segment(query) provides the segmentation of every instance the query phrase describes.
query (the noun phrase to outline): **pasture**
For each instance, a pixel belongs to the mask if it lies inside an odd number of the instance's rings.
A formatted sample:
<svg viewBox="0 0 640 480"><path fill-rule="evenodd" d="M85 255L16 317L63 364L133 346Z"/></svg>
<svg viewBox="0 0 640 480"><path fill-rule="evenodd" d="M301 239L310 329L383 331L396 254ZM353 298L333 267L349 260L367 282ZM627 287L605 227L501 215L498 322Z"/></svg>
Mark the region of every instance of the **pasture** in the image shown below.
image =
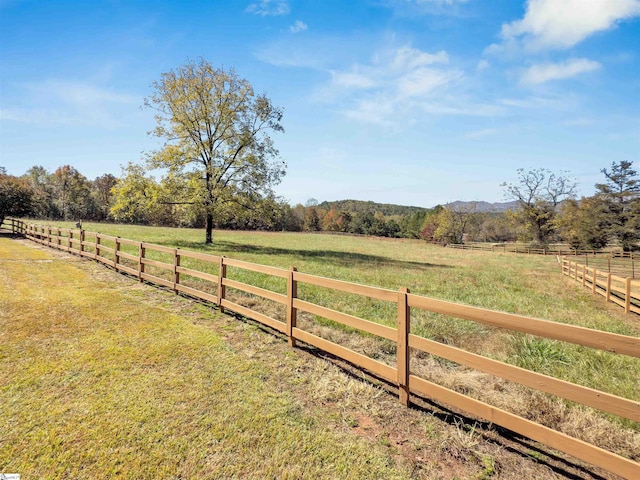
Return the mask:
<svg viewBox="0 0 640 480"><path fill-rule="evenodd" d="M412 292L452 301L635 336L639 336L638 320L623 315L565 281L554 258L521 256L509 254L452 251L416 242L322 235L239 232L216 232L213 246L206 247L199 242L203 232L195 230L146 228L111 225L84 225L87 229L153 243L218 254L262 264L287 268L294 265L302 272L394 289L404 285ZM524 367L631 399L638 399L637 379L640 371L638 360L519 334L506 334L501 330L426 312L417 318L411 329L420 335ZM426 357L419 367L425 369L442 384L454 386L481 398L492 397L493 403L509 405L511 409L579 437L588 433L590 441L633 458L638 450L638 426L634 422L617 420L585 408L574 408L569 402L553 401L543 395L532 395L524 389L492 383L485 377L455 366L449 362ZM305 294L316 302L381 323L388 323L393 317L385 306L376 301L363 301L347 294L335 295L321 289L311 289ZM328 321L320 322L315 319L319 329L343 337L356 350L379 350L380 357L393 354L384 343L365 338ZM278 291L284 287L258 274L248 272L251 277L238 279ZM244 298L254 305L256 299Z"/></svg>

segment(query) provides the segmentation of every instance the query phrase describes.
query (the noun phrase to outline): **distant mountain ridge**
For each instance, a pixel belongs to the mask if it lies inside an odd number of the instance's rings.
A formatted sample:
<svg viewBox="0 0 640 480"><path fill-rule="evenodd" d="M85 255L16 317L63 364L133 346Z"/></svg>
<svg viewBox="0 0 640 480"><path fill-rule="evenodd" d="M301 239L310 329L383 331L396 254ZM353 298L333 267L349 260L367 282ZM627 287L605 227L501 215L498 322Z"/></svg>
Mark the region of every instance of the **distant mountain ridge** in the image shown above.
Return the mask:
<svg viewBox="0 0 640 480"><path fill-rule="evenodd" d="M435 206L430 208L414 206L408 206L393 204L386 204L369 201L354 200L346 199L348 200L328 201L320 202L317 207L328 210L333 209L344 211L362 213L381 213L386 216L400 215L399 216L411 215L418 212L427 212L433 210ZM456 201L443 205L456 209L473 211L481 213L497 213L515 209L517 205L516 201L506 202L496 202L492 203L483 201Z"/></svg>

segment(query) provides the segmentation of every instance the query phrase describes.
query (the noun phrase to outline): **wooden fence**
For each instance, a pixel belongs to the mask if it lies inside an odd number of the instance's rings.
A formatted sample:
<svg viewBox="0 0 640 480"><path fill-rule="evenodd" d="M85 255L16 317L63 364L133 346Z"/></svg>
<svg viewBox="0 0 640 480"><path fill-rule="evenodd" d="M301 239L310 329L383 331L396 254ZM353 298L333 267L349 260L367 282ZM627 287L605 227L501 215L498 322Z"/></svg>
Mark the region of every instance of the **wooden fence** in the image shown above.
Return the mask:
<svg viewBox="0 0 640 480"><path fill-rule="evenodd" d="M640 279L634 279L631 277L621 277L604 270L599 270L594 266L590 267L586 265L572 261L564 256L561 260L562 273L572 278L576 281L581 282L583 287L591 289L594 294L598 294L604 296L607 302L612 302L624 308L626 313L633 313L640 314Z"/></svg>
<svg viewBox="0 0 640 480"><path fill-rule="evenodd" d="M410 364L410 349L422 351L483 372L636 422L640 422L640 402L589 388L508 364L410 333L412 310L424 310L496 327L640 358L640 338L617 334L463 305L412 294L405 288L394 290L363 285L285 269L251 263L224 257L120 238L93 232L30 224L14 219L6 219L12 231L38 243L92 259L146 281L208 301L252 319L285 334L293 347L298 341L314 346L368 371L398 388L400 401L409 406L412 394L440 402L466 413L486 420L555 449L629 479L640 479L640 464L632 460L445 387L414 374ZM303 330L297 322L299 312L306 312L394 342L398 348L395 367ZM298 298L298 288L302 285L313 285L340 292L346 292L389 303L397 309L396 328L363 319ZM237 303L228 298L226 289L232 289L263 297L286 308L285 322ZM235 272L242 271L258 272L286 284L286 294L242 282L227 275L229 267ZM188 285L187 278L198 279L200 283Z"/></svg>
<svg viewBox="0 0 640 480"><path fill-rule="evenodd" d="M541 248L529 247L525 245L507 244L467 243L469 244L446 244L447 248L478 251L512 253L543 255L576 256L583 256L587 255L596 256L607 256L613 258L620 258L639 259L640 255L636 252L609 251L595 250L580 250L569 248L555 248L551 247L545 248Z"/></svg>

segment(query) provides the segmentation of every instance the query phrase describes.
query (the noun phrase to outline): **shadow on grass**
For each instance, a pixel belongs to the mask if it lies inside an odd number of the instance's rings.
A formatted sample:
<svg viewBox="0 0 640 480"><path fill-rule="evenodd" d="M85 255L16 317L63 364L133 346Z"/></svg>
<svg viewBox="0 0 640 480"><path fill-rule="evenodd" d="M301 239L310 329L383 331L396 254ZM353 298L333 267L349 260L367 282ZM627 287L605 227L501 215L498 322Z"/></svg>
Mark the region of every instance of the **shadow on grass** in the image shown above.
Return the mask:
<svg viewBox="0 0 640 480"><path fill-rule="evenodd" d="M275 256L297 257L303 260L320 262L329 261L339 265L348 267L361 265L371 267L372 265L419 269L440 268L455 268L451 266L424 262L396 260L387 257L375 255L333 250L309 250L297 248L272 247L238 243L226 241L217 241L212 245L205 245L199 242L187 241L170 241L163 244L186 249L219 255L224 254L242 253Z"/></svg>

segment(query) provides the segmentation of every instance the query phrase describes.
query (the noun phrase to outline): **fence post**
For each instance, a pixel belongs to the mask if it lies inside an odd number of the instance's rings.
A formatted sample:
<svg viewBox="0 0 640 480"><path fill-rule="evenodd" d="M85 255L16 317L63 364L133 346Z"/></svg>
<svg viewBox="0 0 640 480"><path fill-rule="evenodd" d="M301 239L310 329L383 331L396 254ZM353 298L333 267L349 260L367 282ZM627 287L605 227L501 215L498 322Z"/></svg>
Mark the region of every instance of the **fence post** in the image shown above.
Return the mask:
<svg viewBox="0 0 640 480"><path fill-rule="evenodd" d="M293 328L295 328L297 323L297 310L294 306L294 301L297 297L297 282L294 277L296 271L298 270L292 266L288 275L287 288L287 309L286 316L287 334L290 347L296 347L296 341L293 335Z"/></svg>
<svg viewBox="0 0 640 480"><path fill-rule="evenodd" d="M178 295L178 291L177 286L179 283L180 278L180 274L177 269L180 265L180 256L178 252L178 249L174 249L174 263L173 267L174 283L174 293Z"/></svg>
<svg viewBox="0 0 640 480"><path fill-rule="evenodd" d="M142 282L142 272L144 272L144 263L143 265L142 260L144 257L144 247L142 246L142 242L138 242L138 282Z"/></svg>
<svg viewBox="0 0 640 480"><path fill-rule="evenodd" d="M144 265L143 261L145 252L145 249L143 245L143 242L139 242L139 246L138 265L138 278L139 282L142 282L142 273L144 273Z"/></svg>
<svg viewBox="0 0 640 480"><path fill-rule="evenodd" d="M631 297L631 277L627 277L626 279L625 292L625 313L630 313Z"/></svg>
<svg viewBox="0 0 640 480"><path fill-rule="evenodd" d="M15 235L15 221L12 217L11 219L11 222L12 234Z"/></svg>
<svg viewBox="0 0 640 480"><path fill-rule="evenodd" d="M586 283L586 277L587 269L586 265L582 265L582 286L585 287Z"/></svg>
<svg viewBox="0 0 640 480"><path fill-rule="evenodd" d="M223 282L226 277L226 265L224 262L224 256L221 256L219 262L218 285L218 306L221 313L224 313L224 307L222 306L222 302L225 298L226 288Z"/></svg>
<svg viewBox="0 0 640 480"><path fill-rule="evenodd" d="M118 235L115 239L114 252L114 257L113 266L116 271L118 271L117 264L118 266L118 260L120 248L120 244L119 241L120 237Z"/></svg>
<svg viewBox="0 0 640 480"><path fill-rule="evenodd" d="M410 403L410 398L409 375L410 375L409 362L410 352L408 343L410 328L410 312L408 304L408 296L409 290L406 288L401 288L398 293L398 306L397 329L398 334L397 343L397 367L399 390L399 398L401 403L407 407Z"/></svg>
<svg viewBox="0 0 640 480"><path fill-rule="evenodd" d="M70 249L68 250L70 253L73 248L73 233L70 229L69 231L68 247Z"/></svg>
<svg viewBox="0 0 640 480"><path fill-rule="evenodd" d="M57 248L60 249L61 249L61 229L58 227L56 230L56 240Z"/></svg>
<svg viewBox="0 0 640 480"><path fill-rule="evenodd" d="M94 259L97 260L97 257L100 256L100 244L101 240L99 232L97 232L95 236L95 242Z"/></svg>
<svg viewBox="0 0 640 480"><path fill-rule="evenodd" d="M83 256L84 249L85 235L85 231L81 229L80 232L80 255Z"/></svg>
<svg viewBox="0 0 640 480"><path fill-rule="evenodd" d="M595 294L597 289L596 290L597 280L597 270L594 266L593 270L592 285L592 293Z"/></svg>

